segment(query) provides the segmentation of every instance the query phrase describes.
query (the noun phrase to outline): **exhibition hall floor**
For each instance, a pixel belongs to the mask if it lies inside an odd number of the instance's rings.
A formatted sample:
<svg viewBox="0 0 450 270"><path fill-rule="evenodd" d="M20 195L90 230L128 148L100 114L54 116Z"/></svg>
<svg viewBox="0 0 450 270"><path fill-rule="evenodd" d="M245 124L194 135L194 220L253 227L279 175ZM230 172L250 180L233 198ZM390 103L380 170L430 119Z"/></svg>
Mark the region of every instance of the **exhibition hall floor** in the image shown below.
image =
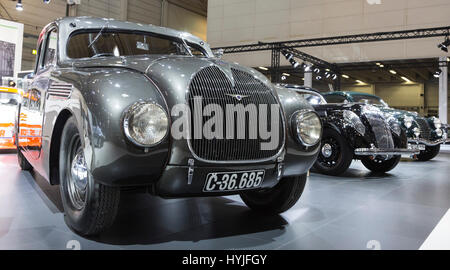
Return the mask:
<svg viewBox="0 0 450 270"><path fill-rule="evenodd" d="M0 159L0 249L66 249L70 247L85 249L366 249L370 248L393 249L446 248L441 245L449 242L450 228L448 224L450 217L447 213L450 207L450 153L442 153L434 160L424 163L405 160L389 174L372 175L358 162L354 162L350 170L342 177L331 177L312 173L304 193L298 204L289 211L279 216L266 217L260 216L251 211L235 196L231 197L166 200L143 194L135 195L123 194L117 222L110 230L98 237L87 239L74 234L64 223L58 187L49 186L42 177L19 169L15 153L2 153Z"/></svg>

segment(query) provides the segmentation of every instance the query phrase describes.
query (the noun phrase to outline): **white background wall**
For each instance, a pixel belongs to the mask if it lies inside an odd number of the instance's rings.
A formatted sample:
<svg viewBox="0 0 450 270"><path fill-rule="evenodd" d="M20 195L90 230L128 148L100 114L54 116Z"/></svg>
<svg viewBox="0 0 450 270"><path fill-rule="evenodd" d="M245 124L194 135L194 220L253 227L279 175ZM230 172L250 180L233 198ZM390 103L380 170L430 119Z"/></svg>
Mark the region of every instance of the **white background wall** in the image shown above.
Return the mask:
<svg viewBox="0 0 450 270"><path fill-rule="evenodd" d="M0 19L0 40L3 41L15 44L14 69L14 76L17 76L17 74L21 69L22 48L24 27L23 24L4 20ZM1 86L1 81L0 84Z"/></svg>
<svg viewBox="0 0 450 270"><path fill-rule="evenodd" d="M213 47L253 43L260 41L275 41L312 38L384 31L390 31L445 26L450 25L450 0L275 0L209 0L208 13L208 41ZM437 57L446 55L435 47L444 38L431 38L416 40L381 42L309 48L301 48L306 52L331 62L349 62ZM250 55L243 54L227 55L227 59L251 66L270 65L270 53L254 53ZM368 4L377 1L381 4Z"/></svg>

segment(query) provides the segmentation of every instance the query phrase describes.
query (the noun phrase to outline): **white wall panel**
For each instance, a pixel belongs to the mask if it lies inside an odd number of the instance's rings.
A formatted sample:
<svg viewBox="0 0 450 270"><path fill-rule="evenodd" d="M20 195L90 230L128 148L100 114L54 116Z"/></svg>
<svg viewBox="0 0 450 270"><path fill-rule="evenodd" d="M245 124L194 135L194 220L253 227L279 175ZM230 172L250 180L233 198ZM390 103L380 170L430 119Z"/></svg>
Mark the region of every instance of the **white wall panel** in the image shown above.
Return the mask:
<svg viewBox="0 0 450 270"><path fill-rule="evenodd" d="M214 47L244 44L251 43L312 38L376 32L445 26L450 26L450 0L380 0L381 4L371 4L365 0L280 0L276 1L268 0L208 0L208 42ZM444 38L432 39L407 40L394 42L366 43L325 47L314 50L316 56L332 62L346 62L376 60L422 58L445 56L435 45ZM260 61L248 54L238 57L242 63L250 65ZM226 59L234 59L234 56L225 56ZM269 59L264 65L271 64Z"/></svg>
<svg viewBox="0 0 450 270"><path fill-rule="evenodd" d="M157 25L161 25L161 0L128 0L128 16L127 20L129 21L150 24Z"/></svg>
<svg viewBox="0 0 450 270"><path fill-rule="evenodd" d="M77 6L77 16L85 16L102 17L109 18L120 19L121 6L120 3L121 0L82 0L81 5Z"/></svg>

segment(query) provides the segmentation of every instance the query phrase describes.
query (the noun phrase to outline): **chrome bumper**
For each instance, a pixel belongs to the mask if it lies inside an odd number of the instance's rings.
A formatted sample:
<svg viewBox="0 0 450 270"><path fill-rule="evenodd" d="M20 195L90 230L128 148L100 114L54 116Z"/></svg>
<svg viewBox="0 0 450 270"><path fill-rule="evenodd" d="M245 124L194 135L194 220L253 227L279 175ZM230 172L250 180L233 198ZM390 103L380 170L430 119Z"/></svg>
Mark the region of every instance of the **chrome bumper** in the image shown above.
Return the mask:
<svg viewBox="0 0 450 270"><path fill-rule="evenodd" d="M418 139L408 139L408 143L415 144L422 144L428 146L435 146L437 145L446 143L450 142L450 139L446 138L443 138L433 141L420 138Z"/></svg>
<svg viewBox="0 0 450 270"><path fill-rule="evenodd" d="M355 155L360 156L379 156L390 155L388 156L397 155L401 155L405 154L412 155L420 153L419 149L408 148L408 149L403 148L399 149L394 148L390 149L368 148L357 148L359 149L355 149Z"/></svg>

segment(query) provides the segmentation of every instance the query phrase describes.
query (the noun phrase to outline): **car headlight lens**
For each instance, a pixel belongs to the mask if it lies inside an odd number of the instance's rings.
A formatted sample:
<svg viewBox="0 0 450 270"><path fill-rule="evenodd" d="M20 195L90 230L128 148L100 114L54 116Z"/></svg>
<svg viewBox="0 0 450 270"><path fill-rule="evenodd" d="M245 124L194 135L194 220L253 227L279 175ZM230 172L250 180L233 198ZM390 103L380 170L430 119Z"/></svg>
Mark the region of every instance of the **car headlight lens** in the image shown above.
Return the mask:
<svg viewBox="0 0 450 270"><path fill-rule="evenodd" d="M408 116L407 115L404 119L404 123L405 127L409 129L410 128L412 127L414 119L412 117Z"/></svg>
<svg viewBox="0 0 450 270"><path fill-rule="evenodd" d="M419 128L414 128L413 130L415 137L419 137L421 133Z"/></svg>
<svg viewBox="0 0 450 270"><path fill-rule="evenodd" d="M351 126L359 133L363 136L365 135L366 129L364 125L361 120L357 114L351 111L347 110L346 109L343 113L344 120Z"/></svg>
<svg viewBox="0 0 450 270"><path fill-rule="evenodd" d="M401 127L397 120L393 117L389 117L387 120L390 127L393 132L398 136L400 136L401 132Z"/></svg>
<svg viewBox="0 0 450 270"><path fill-rule="evenodd" d="M440 137L444 136L443 135L443 131L440 129L438 129L435 131L437 136Z"/></svg>
<svg viewBox="0 0 450 270"><path fill-rule="evenodd" d="M297 134L296 134L301 143L307 146L311 146L315 145L320 142L322 129L322 125L321 121L319 117L315 112L311 111L307 111L305 112L298 112L294 117L294 126Z"/></svg>
<svg viewBox="0 0 450 270"><path fill-rule="evenodd" d="M436 117L434 117L433 120L433 122L435 129L440 129L442 127L442 123L440 119Z"/></svg>
<svg viewBox="0 0 450 270"><path fill-rule="evenodd" d="M127 137L135 144L142 147L151 147L156 145L162 141L166 137L168 130L168 124L169 122L168 117L164 109L160 106L154 103L138 102L129 108L124 117L124 130Z"/></svg>

